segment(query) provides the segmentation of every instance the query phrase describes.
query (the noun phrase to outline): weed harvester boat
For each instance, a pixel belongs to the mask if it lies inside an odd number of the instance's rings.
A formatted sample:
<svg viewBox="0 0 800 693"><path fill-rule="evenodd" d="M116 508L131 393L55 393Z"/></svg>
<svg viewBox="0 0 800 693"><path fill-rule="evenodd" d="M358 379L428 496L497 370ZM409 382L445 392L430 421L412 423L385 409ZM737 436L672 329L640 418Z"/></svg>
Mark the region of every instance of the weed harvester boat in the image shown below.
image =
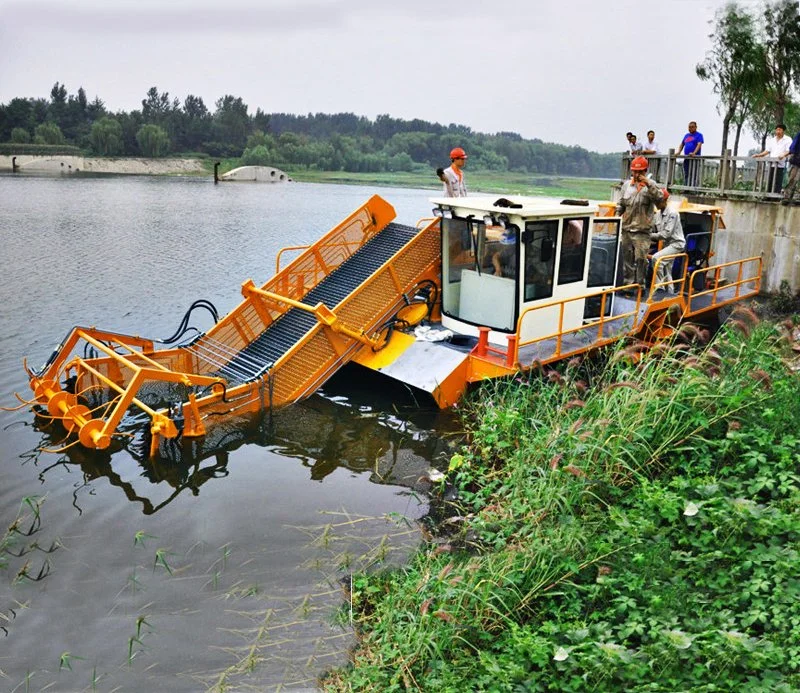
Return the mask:
<svg viewBox="0 0 800 693"><path fill-rule="evenodd" d="M57 420L86 448L107 449L127 418L149 419L149 456L157 456L161 440L202 436L220 420L292 404L310 396L347 362L354 362L429 395L441 408L455 404L471 383L512 374L593 350L631 335L651 343L669 336L680 320L690 319L759 293L762 261L758 256L713 266L713 240L721 221L719 208L684 203L680 210L687 233L687 252L659 260L673 264L671 277L660 283L654 277L646 291L638 286L619 286L620 224L611 204L521 197L434 198L434 216L411 227L394 222L394 209L382 198L375 196L309 247L281 270L279 252L275 277L259 287L250 279L242 284L243 301L206 332L176 346L166 347L153 340L86 327L74 327L39 370L27 370L38 411Z"/></svg>

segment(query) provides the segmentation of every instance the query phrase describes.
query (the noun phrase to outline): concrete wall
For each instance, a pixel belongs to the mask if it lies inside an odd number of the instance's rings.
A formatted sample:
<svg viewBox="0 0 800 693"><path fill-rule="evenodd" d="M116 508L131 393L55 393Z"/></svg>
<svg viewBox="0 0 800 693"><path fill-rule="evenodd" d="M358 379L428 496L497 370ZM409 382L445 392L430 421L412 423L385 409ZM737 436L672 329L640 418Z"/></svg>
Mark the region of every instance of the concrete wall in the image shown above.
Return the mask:
<svg viewBox="0 0 800 693"><path fill-rule="evenodd" d="M726 262L752 256L762 256L762 292L773 293L778 291L782 281L786 280L794 293L800 292L800 206L783 206L776 202L763 202L702 197L690 200L721 207L726 228L716 234L714 264Z"/></svg>

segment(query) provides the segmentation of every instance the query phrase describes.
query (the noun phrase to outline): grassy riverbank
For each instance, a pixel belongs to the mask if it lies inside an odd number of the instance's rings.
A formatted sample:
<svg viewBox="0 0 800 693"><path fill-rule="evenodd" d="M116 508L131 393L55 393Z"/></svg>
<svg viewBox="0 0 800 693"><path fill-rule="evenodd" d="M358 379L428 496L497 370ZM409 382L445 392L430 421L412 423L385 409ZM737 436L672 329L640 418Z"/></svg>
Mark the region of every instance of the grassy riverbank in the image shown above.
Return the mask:
<svg viewBox="0 0 800 693"><path fill-rule="evenodd" d="M600 179L561 177L496 171L473 171L467 170L468 189L477 193L488 193L517 194L564 198L581 198L601 200L610 200L613 181ZM288 167L283 169L296 181L303 182L364 185L396 187L430 188L434 196L441 188L433 170L409 172L357 173L342 171L321 171ZM239 165L238 160L229 159L221 162L220 173L226 172ZM209 174L213 173L213 161L206 164Z"/></svg>
<svg viewBox="0 0 800 693"><path fill-rule="evenodd" d="M605 363L574 360L561 368L510 382L493 382L464 410L471 442L450 460L450 480L458 494L443 525L456 533L431 540L404 569L355 576L346 614L360 634L351 669L333 672L324 683L329 691L377 691L795 691L800 689L800 435L800 383L796 374L796 330L763 323L745 310L709 345L702 344L708 336L689 325L673 344L642 354L635 344L612 353Z"/></svg>

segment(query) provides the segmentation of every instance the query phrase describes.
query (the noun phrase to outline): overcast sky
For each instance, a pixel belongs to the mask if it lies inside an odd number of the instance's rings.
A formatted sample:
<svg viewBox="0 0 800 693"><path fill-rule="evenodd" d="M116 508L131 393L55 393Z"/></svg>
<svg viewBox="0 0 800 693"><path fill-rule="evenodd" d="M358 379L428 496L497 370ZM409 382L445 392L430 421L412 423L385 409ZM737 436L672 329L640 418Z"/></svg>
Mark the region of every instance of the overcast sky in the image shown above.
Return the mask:
<svg viewBox="0 0 800 693"><path fill-rule="evenodd" d="M190 94L202 97L210 110L225 93L242 97L252 112L351 112L374 119L379 114L466 125L479 132L515 131L524 137L584 147L603 152L624 150L626 130L643 137L653 128L663 149L677 147L689 120L696 120L706 140L705 154L719 153L722 126L710 86L696 78L695 67L709 48L710 20L726 0L570 0L462 0L446 2L431 0L159 0L0 0L0 104L17 97L46 97L57 80L73 95L82 86L90 99L99 96L110 111L139 109L150 86L182 100Z"/></svg>

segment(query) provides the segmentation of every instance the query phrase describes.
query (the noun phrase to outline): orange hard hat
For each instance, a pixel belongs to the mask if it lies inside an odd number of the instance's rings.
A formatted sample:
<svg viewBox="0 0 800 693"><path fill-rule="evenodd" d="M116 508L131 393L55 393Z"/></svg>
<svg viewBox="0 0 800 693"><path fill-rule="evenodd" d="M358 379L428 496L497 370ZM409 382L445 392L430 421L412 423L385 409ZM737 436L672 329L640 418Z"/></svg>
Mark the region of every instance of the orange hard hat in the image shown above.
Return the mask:
<svg viewBox="0 0 800 693"><path fill-rule="evenodd" d="M646 158L642 156L636 156L631 163L630 169L636 171L647 170L648 166L648 162Z"/></svg>
<svg viewBox="0 0 800 693"><path fill-rule="evenodd" d="M663 189L662 190L663 196L663 200L666 202L670 195L669 191L665 188Z"/></svg>
<svg viewBox="0 0 800 693"><path fill-rule="evenodd" d="M451 150L450 155L450 159L457 159L461 158L466 159L467 155L464 149L460 147L456 147Z"/></svg>

